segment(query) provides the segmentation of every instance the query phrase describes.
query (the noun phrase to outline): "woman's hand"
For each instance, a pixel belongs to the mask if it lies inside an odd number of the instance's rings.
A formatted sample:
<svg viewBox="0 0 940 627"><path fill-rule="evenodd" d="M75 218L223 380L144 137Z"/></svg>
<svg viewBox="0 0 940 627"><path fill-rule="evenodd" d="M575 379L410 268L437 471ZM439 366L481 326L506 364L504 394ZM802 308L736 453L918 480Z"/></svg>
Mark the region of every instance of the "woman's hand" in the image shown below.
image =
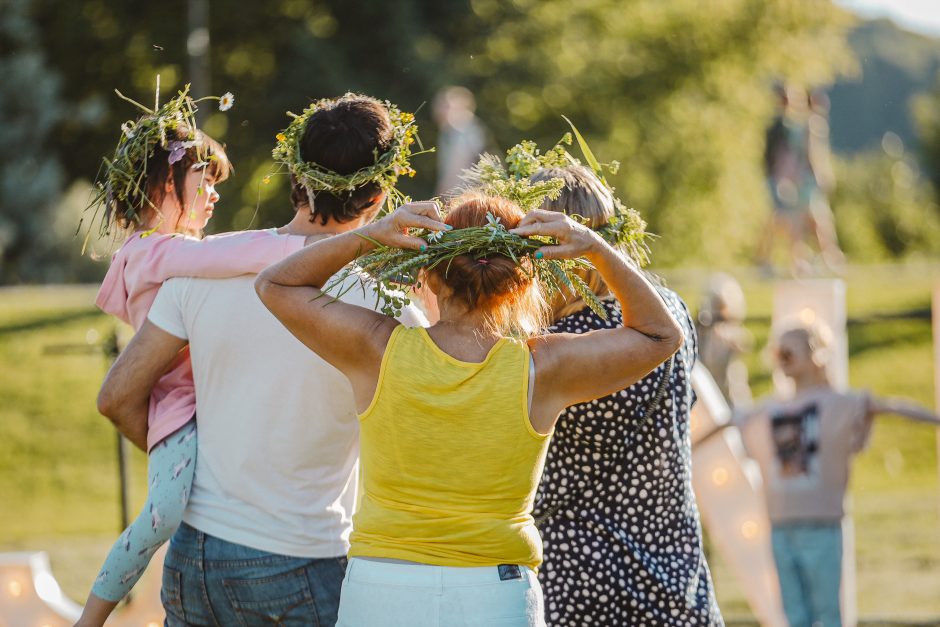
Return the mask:
<svg viewBox="0 0 940 627"><path fill-rule="evenodd" d="M557 245L544 246L536 251L536 258L561 258L590 257L603 251L607 246L603 239L588 227L579 223L562 213L542 210L532 210L519 223L517 227L510 230L511 233L524 237L536 236L549 236L558 241Z"/></svg>
<svg viewBox="0 0 940 627"><path fill-rule="evenodd" d="M408 234L409 229L425 229L435 231L449 230L453 228L443 222L438 203L434 201L421 201L404 204L389 215L369 225L360 228L357 232L386 246L399 248L424 250L428 244L422 239Z"/></svg>

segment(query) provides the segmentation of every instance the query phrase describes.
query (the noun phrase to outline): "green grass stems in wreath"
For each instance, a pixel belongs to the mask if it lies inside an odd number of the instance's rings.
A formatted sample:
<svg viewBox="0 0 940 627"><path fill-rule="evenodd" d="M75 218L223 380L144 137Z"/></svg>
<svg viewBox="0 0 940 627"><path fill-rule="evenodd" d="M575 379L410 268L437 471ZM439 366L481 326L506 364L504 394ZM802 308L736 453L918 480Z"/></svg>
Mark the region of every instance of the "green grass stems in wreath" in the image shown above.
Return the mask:
<svg viewBox="0 0 940 627"><path fill-rule="evenodd" d="M392 127L392 136L390 148L382 153L375 151L373 164L349 174L340 174L303 159L300 153L300 145L307 122L314 113L332 103L335 99L322 99L311 104L300 114L288 113L293 119L286 129L276 135L277 143L271 154L276 163L285 168L306 188L313 191L344 192L352 191L367 183L376 183L389 194L389 211L410 200L395 187L399 177L403 175L413 177L415 172L410 163L411 156L433 152L433 149L424 149L420 141L414 115L400 110L397 106L387 101L383 103L388 111ZM420 151L412 154L412 147L416 143ZM349 92L346 97L357 95Z"/></svg>
<svg viewBox="0 0 940 627"><path fill-rule="evenodd" d="M205 100L219 100L219 110L225 111L231 108L235 99L231 93L194 99L189 94L190 84L186 86L164 104L159 104L160 84L158 75L153 108L148 107L114 90L119 97L139 109L142 115L135 120L128 120L121 125L121 134L112 156L103 158L86 212L92 211L91 224L98 223L100 235L109 235L115 222L138 223L142 220L142 213L146 208L158 209L146 193L146 176L148 163L158 145L168 151L170 163L181 158L186 150L194 148L201 155L202 136L196 125L195 115L198 103ZM124 207L120 221L116 213L118 203ZM215 158L207 153L200 161ZM80 231L85 217L78 226ZM89 228L86 244L91 233Z"/></svg>

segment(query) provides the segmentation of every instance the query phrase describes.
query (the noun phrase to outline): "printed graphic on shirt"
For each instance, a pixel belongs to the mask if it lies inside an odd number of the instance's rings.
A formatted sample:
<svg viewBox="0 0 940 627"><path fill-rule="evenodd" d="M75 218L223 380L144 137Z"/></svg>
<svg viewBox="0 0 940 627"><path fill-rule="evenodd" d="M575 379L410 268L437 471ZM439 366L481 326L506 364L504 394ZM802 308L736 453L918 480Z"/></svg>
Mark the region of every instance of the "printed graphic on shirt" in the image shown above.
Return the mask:
<svg viewBox="0 0 940 627"><path fill-rule="evenodd" d="M787 479L816 476L818 471L819 425L819 413L817 404L811 404L795 410L777 413L771 417L772 437L781 478Z"/></svg>

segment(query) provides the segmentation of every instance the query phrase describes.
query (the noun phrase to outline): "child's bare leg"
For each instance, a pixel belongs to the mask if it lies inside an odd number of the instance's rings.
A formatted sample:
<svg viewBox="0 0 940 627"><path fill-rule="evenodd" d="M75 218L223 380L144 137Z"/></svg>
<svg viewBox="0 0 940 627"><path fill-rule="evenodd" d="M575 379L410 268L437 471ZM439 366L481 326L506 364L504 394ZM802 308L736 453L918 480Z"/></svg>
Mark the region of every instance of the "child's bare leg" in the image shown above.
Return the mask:
<svg viewBox="0 0 940 627"><path fill-rule="evenodd" d="M102 599L93 593L90 593L85 605L81 617L74 627L86 627L103 625L118 604L118 602Z"/></svg>

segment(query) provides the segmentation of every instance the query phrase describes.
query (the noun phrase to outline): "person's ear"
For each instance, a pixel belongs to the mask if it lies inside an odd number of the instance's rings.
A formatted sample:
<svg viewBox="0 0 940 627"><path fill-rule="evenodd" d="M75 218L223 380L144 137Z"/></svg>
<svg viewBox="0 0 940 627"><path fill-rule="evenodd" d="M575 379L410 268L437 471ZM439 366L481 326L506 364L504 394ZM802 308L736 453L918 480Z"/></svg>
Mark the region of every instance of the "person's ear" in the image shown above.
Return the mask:
<svg viewBox="0 0 940 627"><path fill-rule="evenodd" d="M164 194L171 194L175 191L175 186L172 174L170 171L167 176L164 185Z"/></svg>
<svg viewBox="0 0 940 627"><path fill-rule="evenodd" d="M386 193L383 191L378 194L369 200L369 204L364 208L360 215L362 220L362 224L367 224L373 221L377 217L379 212L386 197Z"/></svg>

